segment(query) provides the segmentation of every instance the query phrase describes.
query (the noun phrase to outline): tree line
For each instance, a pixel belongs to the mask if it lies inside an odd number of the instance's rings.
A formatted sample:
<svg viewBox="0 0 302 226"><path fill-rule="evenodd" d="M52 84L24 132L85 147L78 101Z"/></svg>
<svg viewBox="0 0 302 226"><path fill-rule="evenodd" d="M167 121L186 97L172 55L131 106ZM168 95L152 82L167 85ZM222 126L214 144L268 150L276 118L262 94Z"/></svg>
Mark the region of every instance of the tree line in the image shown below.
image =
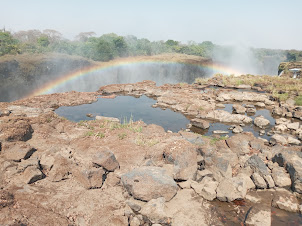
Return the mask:
<svg viewBox="0 0 302 226"><path fill-rule="evenodd" d="M108 61L119 57L153 55L164 53L180 53L199 56L208 58L212 58L217 51L221 55L227 57L232 54L232 47L226 46L216 45L209 41L205 41L198 43L191 41L186 44L174 40L160 41L151 41L145 38L140 39L132 35L126 36L120 36L114 33L106 34L96 37L95 32L82 32L77 35L74 40L69 40L64 38L61 33L55 30L47 29L43 31L36 30L20 31L12 33L4 30L0 31L0 56L7 54L40 53L55 52L82 56L97 61ZM302 51L292 50L257 49L253 48L252 51L261 62L267 58L277 57L285 61L302 61Z"/></svg>

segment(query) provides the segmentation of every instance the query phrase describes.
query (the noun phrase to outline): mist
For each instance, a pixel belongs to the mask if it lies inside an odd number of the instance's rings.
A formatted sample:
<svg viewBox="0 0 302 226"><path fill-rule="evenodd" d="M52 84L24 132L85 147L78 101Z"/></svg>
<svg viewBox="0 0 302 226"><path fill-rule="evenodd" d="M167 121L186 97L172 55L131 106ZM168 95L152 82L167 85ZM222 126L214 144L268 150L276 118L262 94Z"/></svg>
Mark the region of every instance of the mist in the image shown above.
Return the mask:
<svg viewBox="0 0 302 226"><path fill-rule="evenodd" d="M72 81L67 82L53 89L47 93L62 92L71 91L73 90L83 92L96 91L102 86L110 84L117 84L134 83L139 82L145 80L151 80L155 82L159 86L168 83L172 84L183 83L193 83L197 77L209 77L213 75L213 71L210 69L192 65L180 64L152 63L144 64L139 63L137 64L120 66L113 68L89 73Z"/></svg>
<svg viewBox="0 0 302 226"><path fill-rule="evenodd" d="M233 45L225 46L221 46L214 49L213 54L213 62L224 66L230 68L239 73L238 75L244 74L263 75L278 75L278 66L285 58L277 54L275 55L266 56L262 57L256 55L258 51L258 55L261 49L254 49L242 43L238 43Z"/></svg>

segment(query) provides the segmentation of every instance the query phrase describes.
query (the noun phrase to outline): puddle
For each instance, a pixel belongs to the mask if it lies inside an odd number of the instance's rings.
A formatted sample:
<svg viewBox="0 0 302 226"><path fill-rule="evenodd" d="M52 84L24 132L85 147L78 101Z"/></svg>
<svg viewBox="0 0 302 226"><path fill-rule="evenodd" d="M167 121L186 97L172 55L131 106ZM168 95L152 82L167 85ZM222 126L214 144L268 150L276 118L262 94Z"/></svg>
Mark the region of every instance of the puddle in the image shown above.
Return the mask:
<svg viewBox="0 0 302 226"><path fill-rule="evenodd" d="M64 117L72 121L78 122L82 120L93 120L94 118L87 117L86 114L88 114L119 118L123 123L124 119L128 120L131 118L135 121L141 120L148 124L156 124L162 126L166 131L170 130L177 133L180 129L185 129L190 122L185 116L178 112L175 112L169 109L164 110L160 108L152 108L152 105L156 103L156 100L144 96L137 98L130 96L118 96L114 99L106 99L100 98L96 103L67 107L61 107L55 111L59 115ZM275 124L275 120L271 115L270 111L265 109L258 109L254 115L247 115L253 119L260 115L262 115L270 121L271 125L265 128L266 133L261 136L259 134L260 128L256 127L253 123L247 125L243 127L243 131L252 132L255 137L261 137L268 140L271 138L267 134ZM203 130L195 127L191 128L191 131L204 135L209 136L213 135L213 131L218 130L228 131L225 135L231 136L236 135L229 129L232 124L225 124L216 122L212 122L209 129ZM224 110L232 113L233 107L232 109L233 104L225 104Z"/></svg>
<svg viewBox="0 0 302 226"><path fill-rule="evenodd" d="M264 129L266 133L265 134L261 136L259 134L260 128L255 126L253 123L249 124L246 124L246 126L242 127L244 131L253 133L255 137L261 137L268 140L271 138L266 134L269 130L270 131L272 127L274 127L275 123L275 119L272 116L270 111L266 109L257 109L256 113L252 115L248 114L244 114L250 117L254 120L256 117L261 115L263 116L270 121L270 125ZM210 128L206 130L199 129L195 127L191 129L193 130L191 131L204 135L209 136L213 135L213 131L218 130L228 131L228 133L226 134L221 134L224 136L226 135L231 136L236 135L229 129L233 124L226 124L214 122L210 124ZM232 113L233 109L233 104L224 104L226 108L219 108L220 110L224 110L230 113Z"/></svg>
<svg viewBox="0 0 302 226"><path fill-rule="evenodd" d="M151 106L157 102L154 100L145 96L141 96L140 98L136 98L131 96L118 96L114 99L106 99L100 98L97 102L90 104L78 105L80 106L62 107L58 108L55 112L59 115L64 117L72 121L78 122L82 120L92 120L95 118L90 118L85 115L88 113L94 115L119 118L122 123L124 119L130 120L131 117L133 121L141 120L148 124L156 124L162 126L166 131L170 130L174 132L177 132L182 129L185 129L189 121L186 117L169 109L163 110L159 108L152 108Z"/></svg>

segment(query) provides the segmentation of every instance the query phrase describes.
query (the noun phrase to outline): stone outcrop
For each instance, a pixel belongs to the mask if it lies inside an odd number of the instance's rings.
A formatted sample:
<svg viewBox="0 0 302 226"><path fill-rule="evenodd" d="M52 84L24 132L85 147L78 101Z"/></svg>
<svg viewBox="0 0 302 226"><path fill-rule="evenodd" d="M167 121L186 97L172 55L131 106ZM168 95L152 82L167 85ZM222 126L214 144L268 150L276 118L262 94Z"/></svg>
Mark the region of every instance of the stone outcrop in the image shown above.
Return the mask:
<svg viewBox="0 0 302 226"><path fill-rule="evenodd" d="M168 175L164 169L157 167L140 167L129 172L121 176L121 180L123 185L129 193L135 198L141 200L149 201L152 199L156 199L162 197L164 197L167 201L171 200L176 193L178 189L177 185L172 178Z"/></svg>

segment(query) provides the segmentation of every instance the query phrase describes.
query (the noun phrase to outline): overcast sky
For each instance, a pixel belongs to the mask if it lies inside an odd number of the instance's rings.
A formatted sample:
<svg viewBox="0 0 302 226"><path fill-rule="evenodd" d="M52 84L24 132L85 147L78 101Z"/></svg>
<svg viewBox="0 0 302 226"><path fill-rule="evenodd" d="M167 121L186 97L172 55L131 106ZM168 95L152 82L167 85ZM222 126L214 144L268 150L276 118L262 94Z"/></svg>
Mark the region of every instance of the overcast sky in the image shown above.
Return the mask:
<svg viewBox="0 0 302 226"><path fill-rule="evenodd" d="M285 49L297 49L302 50L302 0L205 0L108 0L0 0L1 5L0 22L0 28L4 27L8 30L13 31L36 29L42 30L47 29L53 29L62 33L64 37L72 39L79 33L85 31L94 31L99 36L106 33L115 33L121 35L134 35L140 38L147 38L151 40L162 40L173 39L185 43L191 40L196 42L211 41L216 44L242 44L254 47Z"/></svg>

